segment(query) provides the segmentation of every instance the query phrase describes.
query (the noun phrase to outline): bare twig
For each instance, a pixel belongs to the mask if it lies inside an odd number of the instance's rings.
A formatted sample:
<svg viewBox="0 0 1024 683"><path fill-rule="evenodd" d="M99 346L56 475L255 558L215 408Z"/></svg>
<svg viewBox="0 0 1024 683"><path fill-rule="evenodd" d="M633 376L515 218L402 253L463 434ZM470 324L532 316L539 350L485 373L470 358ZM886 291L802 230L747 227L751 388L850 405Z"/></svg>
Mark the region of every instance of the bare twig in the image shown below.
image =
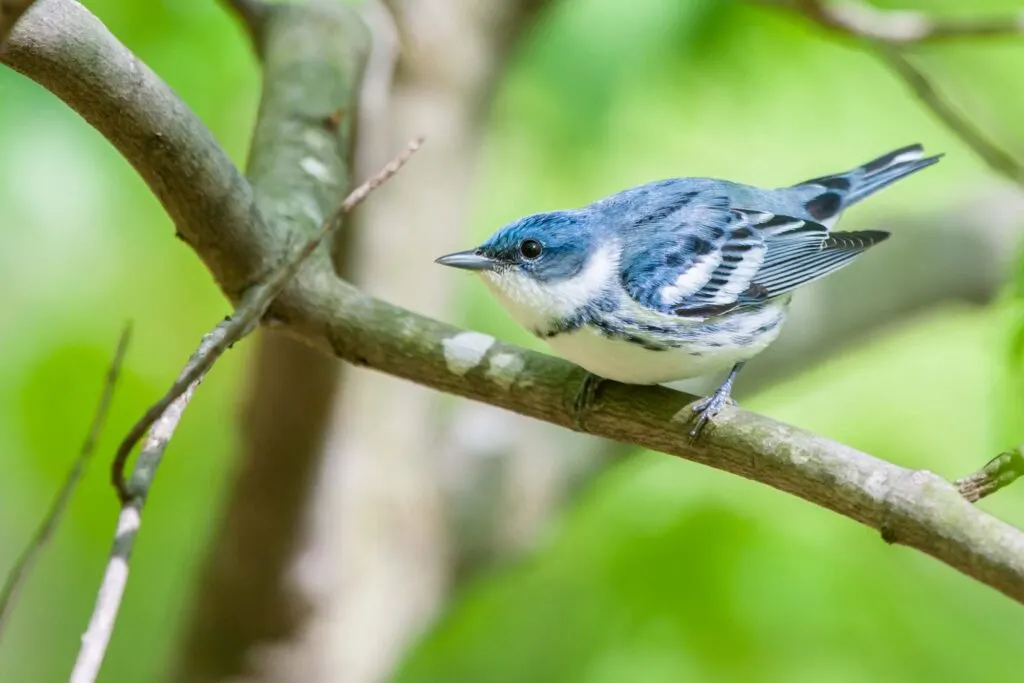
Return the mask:
<svg viewBox="0 0 1024 683"><path fill-rule="evenodd" d="M124 470L126 462L135 445L150 426L154 424L171 404L197 381L229 347L247 335L259 322L275 298L324 239L341 226L342 217L363 201L372 192L392 177L422 145L423 137L411 141L405 151L387 164L377 173L352 191L335 211L323 223L321 229L285 259L266 281L254 287L244 295L242 303L228 318L207 335L183 372L161 400L151 406L132 428L119 447L112 464L112 482L123 505L135 497L145 497L145 491L133 491L126 481Z"/></svg>
<svg viewBox="0 0 1024 683"><path fill-rule="evenodd" d="M5 42L8 35L22 15L31 7L35 0L0 0L0 46Z"/></svg>
<svg viewBox="0 0 1024 683"><path fill-rule="evenodd" d="M1010 154L993 143L971 122L959 112L937 89L927 76L898 50L881 46L876 54L896 73L921 101L928 108L956 135L973 150L994 171L1017 183L1024 183L1024 165Z"/></svg>
<svg viewBox="0 0 1024 683"><path fill-rule="evenodd" d="M1024 444L1000 454L987 463L981 470L956 481L955 484L962 495L970 502L975 502L1009 485L1024 475Z"/></svg>
<svg viewBox="0 0 1024 683"><path fill-rule="evenodd" d="M106 374L102 392L85 439L62 484L41 522L7 576L0 594L0 635L13 608L22 584L58 524L89 461L104 427L131 335L131 324L127 323L122 330L112 359Z"/></svg>
<svg viewBox="0 0 1024 683"><path fill-rule="evenodd" d="M341 225L341 218L397 172L420 147L422 138L411 141L406 150L349 194L336 211L324 221L320 230L284 260L268 279L245 295L242 303L230 317L206 335L169 392L137 422L117 452L113 469L114 482L122 502L116 533L105 573L71 678L72 683L92 683L97 676L111 636L127 581L130 555L141 523L141 511L163 454L195 390L208 370L224 351L255 327L274 299L323 240ZM124 464L140 434L148 429L148 435L129 482L124 479Z"/></svg>
<svg viewBox="0 0 1024 683"><path fill-rule="evenodd" d="M894 11L879 9L859 0L791 0L789 4L809 18L826 28L876 41L899 45L955 39L1024 35L1024 11L1016 16L968 19L940 20L918 11L900 10Z"/></svg>
<svg viewBox="0 0 1024 683"><path fill-rule="evenodd" d="M226 6L237 15L250 38L255 49L259 51L262 42L261 38L264 27L269 14L269 8L265 0L223 0Z"/></svg>
<svg viewBox="0 0 1024 683"><path fill-rule="evenodd" d="M1024 184L1024 164L990 140L943 96L923 71L905 56L904 48L909 45L948 39L1024 35L1024 12L1014 17L976 20L964 19L940 21L918 11L883 11L856 0L829 3L825 0L774 0L767 3L796 11L824 28L862 40L865 47L885 62L935 116L978 155L991 169L1018 184Z"/></svg>
<svg viewBox="0 0 1024 683"><path fill-rule="evenodd" d="M152 426L132 477L133 482L141 492L139 496L122 505L111 551L87 630L83 636L75 665L69 679L70 683L93 683L98 676L117 617L129 574L129 560L141 522L141 510L148 487L165 450L181 419L184 411L202 377L195 380L167 409Z"/></svg>

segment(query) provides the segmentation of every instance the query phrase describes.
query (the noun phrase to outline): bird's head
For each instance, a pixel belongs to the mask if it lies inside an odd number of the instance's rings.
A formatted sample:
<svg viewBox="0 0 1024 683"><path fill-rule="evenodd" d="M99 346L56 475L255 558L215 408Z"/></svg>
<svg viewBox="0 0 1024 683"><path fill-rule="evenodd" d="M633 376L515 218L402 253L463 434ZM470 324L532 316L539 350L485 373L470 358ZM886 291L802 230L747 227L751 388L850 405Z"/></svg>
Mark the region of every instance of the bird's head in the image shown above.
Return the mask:
<svg viewBox="0 0 1024 683"><path fill-rule="evenodd" d="M586 215L578 211L557 211L527 216L502 227L477 248L445 255L435 260L439 264L478 272L491 289L521 323L531 326L538 317L551 318L572 307L586 303L605 285L607 268L601 268L602 273L593 273L595 258L601 251L599 236L588 223Z"/></svg>

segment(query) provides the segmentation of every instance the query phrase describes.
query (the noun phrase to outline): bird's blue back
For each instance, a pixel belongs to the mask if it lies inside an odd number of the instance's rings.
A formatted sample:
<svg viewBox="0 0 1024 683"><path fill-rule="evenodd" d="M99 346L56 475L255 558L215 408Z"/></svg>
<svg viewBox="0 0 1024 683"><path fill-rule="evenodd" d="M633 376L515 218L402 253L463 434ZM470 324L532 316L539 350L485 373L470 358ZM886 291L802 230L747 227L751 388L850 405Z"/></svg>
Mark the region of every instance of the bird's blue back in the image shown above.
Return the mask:
<svg viewBox="0 0 1024 683"><path fill-rule="evenodd" d="M938 157L923 158L919 145L897 150L845 173L817 178L786 188L767 189L711 178L678 178L652 182L611 195L573 213L582 228L600 241L613 239L621 243L620 269L621 283L631 297L646 307L676 315L705 317L776 298L844 266L865 249L889 236L884 232L830 233L830 228L845 208L890 184L937 161Z"/></svg>

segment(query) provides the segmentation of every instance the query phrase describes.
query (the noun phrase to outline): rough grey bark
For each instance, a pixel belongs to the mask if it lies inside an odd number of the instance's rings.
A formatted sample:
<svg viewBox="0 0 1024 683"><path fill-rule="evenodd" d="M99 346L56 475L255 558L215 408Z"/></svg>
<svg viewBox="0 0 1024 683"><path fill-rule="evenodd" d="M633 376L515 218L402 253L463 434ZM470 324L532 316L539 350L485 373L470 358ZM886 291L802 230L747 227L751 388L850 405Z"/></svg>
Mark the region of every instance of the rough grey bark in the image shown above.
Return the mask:
<svg viewBox="0 0 1024 683"><path fill-rule="evenodd" d="M27 12L35 0L0 0L0 44L2 44L13 27L25 12Z"/></svg>
<svg viewBox="0 0 1024 683"><path fill-rule="evenodd" d="M908 470L796 428L732 408L716 419L715 430L697 445L688 442L688 426L682 419L694 397L673 390L610 383L582 421L585 432L667 453L749 478L798 496L879 530L887 542L904 544L920 550L1024 603L1024 533L970 505L950 483L930 472ZM381 302L340 281L328 282L307 272L278 303L289 313L292 333L352 363L371 367L439 390L491 404L575 430L578 418L572 407L586 373L566 361L498 342L487 335L462 330Z"/></svg>

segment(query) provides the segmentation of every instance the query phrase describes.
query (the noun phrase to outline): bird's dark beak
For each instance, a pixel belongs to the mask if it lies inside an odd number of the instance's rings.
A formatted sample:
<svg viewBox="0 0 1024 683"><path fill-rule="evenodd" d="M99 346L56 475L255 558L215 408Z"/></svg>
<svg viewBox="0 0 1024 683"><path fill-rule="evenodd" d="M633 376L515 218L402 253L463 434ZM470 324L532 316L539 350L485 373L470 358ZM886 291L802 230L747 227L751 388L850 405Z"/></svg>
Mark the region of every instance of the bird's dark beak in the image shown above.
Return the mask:
<svg viewBox="0 0 1024 683"><path fill-rule="evenodd" d="M442 265L473 271L479 271L490 270L497 266L497 261L486 256L476 250L466 250L445 255L436 259L435 262Z"/></svg>

